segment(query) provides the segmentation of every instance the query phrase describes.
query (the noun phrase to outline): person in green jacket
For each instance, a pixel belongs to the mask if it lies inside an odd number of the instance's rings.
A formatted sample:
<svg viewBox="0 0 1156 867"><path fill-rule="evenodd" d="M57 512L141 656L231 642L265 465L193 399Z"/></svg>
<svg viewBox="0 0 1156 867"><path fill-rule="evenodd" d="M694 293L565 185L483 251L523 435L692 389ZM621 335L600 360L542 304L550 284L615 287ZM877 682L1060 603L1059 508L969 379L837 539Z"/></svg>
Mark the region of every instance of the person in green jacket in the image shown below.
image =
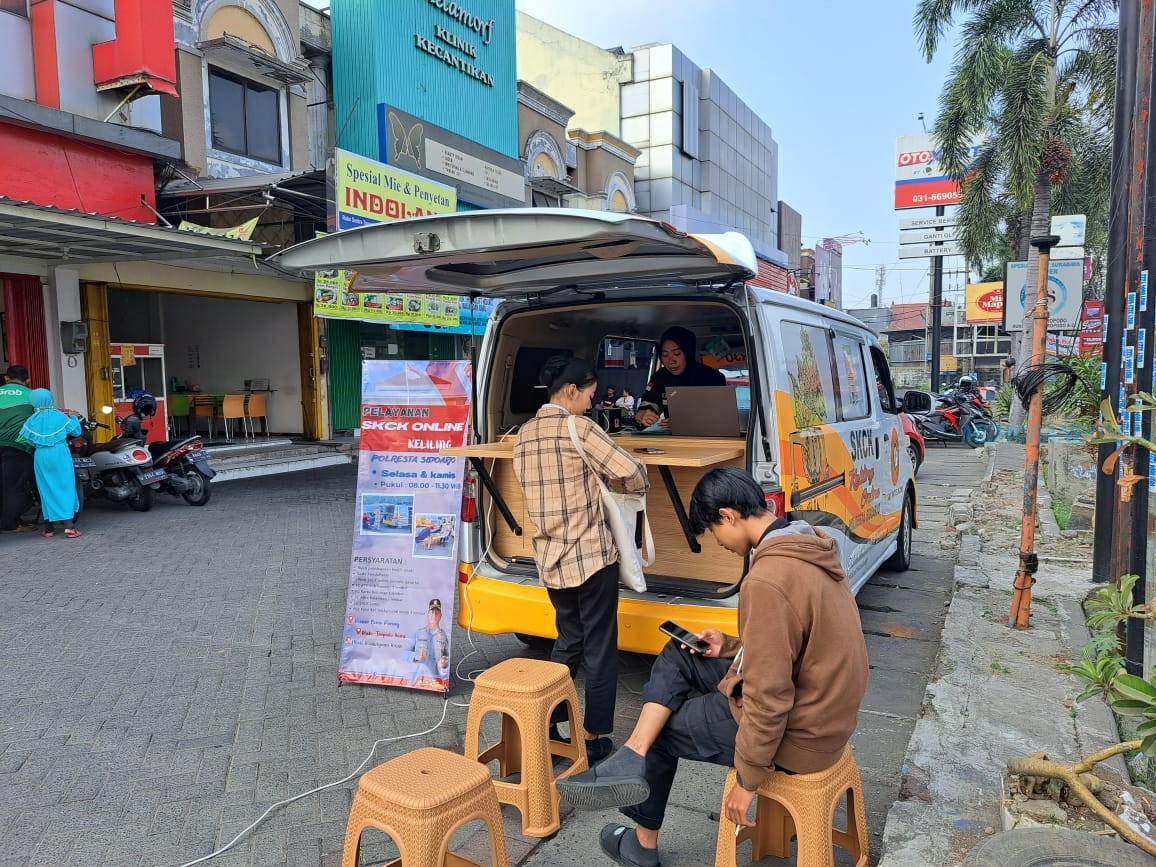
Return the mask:
<svg viewBox="0 0 1156 867"><path fill-rule="evenodd" d="M20 438L20 432L25 422L34 412L29 396L30 390L27 386L29 375L27 368L20 365L10 365L4 377L6 381L0 388L0 532L10 532L32 528L20 525L20 517L29 505L33 468L33 448Z"/></svg>

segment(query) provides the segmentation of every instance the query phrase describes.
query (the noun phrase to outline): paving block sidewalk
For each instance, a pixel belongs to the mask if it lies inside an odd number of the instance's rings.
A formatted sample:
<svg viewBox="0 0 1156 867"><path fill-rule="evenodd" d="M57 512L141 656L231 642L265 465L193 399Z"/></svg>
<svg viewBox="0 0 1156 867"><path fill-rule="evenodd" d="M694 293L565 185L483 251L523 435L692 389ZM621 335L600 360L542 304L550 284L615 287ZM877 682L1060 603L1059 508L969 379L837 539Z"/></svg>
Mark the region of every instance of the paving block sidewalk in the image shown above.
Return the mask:
<svg viewBox="0 0 1156 867"><path fill-rule="evenodd" d="M1092 588L1090 543L1061 537L1044 490L1040 499L1041 527L1036 541L1041 563L1033 593L1031 628L1021 631L1008 628L1007 621L1018 558L1024 453L1022 445L998 444L988 447L990 464L986 482L972 493L971 502L959 508L953 524L961 527L955 591L943 630L941 648L926 691L923 709L907 748L900 796L887 815L881 866L960 865L968 852L986 836L1002 830L1003 774L1009 759L1040 751L1061 761L1072 761L1118 741L1111 710L1097 698L1076 704L1079 686L1056 666L1075 658L1088 637L1081 602ZM1115 770L1123 772L1122 760L1116 759Z"/></svg>

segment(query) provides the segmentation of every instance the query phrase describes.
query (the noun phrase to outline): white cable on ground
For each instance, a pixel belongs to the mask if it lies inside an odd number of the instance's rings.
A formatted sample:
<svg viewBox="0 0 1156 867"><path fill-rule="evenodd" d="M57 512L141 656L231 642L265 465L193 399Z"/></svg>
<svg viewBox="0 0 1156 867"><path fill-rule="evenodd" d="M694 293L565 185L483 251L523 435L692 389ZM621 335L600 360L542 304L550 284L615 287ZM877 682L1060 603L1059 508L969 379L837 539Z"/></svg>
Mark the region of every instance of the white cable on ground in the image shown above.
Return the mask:
<svg viewBox="0 0 1156 867"><path fill-rule="evenodd" d="M299 794L273 804L255 821L236 835L230 842L208 855L186 863L181 867L192 867L225 853L248 835L276 810L308 796L348 782L357 777L372 759L378 746L383 744L422 736L432 733L444 723L450 702L446 698L443 702L442 715L437 723L424 731L381 739L375 741L368 755L358 768L344 778Z"/></svg>

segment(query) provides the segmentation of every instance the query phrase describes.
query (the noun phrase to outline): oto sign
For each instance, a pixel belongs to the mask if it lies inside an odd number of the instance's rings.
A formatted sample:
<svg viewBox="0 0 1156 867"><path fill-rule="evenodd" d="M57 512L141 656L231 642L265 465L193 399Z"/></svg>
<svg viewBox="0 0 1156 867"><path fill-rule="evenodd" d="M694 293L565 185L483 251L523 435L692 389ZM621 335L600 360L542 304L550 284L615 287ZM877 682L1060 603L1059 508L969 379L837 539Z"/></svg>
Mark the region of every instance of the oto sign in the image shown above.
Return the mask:
<svg viewBox="0 0 1156 867"><path fill-rule="evenodd" d="M940 245L901 245L899 249L899 259L916 258L924 258L948 256L962 255L962 247L956 242L951 242Z"/></svg>
<svg viewBox="0 0 1156 867"><path fill-rule="evenodd" d="M1004 299L1004 284L1000 282L986 282L988 283L968 284L965 291L965 321L969 324L996 323L1003 321Z"/></svg>
<svg viewBox="0 0 1156 867"><path fill-rule="evenodd" d="M946 206L961 204L962 196L958 183L946 174L939 162L940 149L931 135L900 136L897 141L894 205L895 210L912 208ZM969 158L974 159L981 149L983 140L975 139L967 148Z"/></svg>
<svg viewBox="0 0 1156 867"><path fill-rule="evenodd" d="M1051 260L1049 264L1047 286L1049 310L1048 331L1076 330L1079 326L1083 285L1083 262L1079 260ZM1026 314L1027 280L1028 262L1008 262L1006 272L1005 329L1010 332L1023 331Z"/></svg>

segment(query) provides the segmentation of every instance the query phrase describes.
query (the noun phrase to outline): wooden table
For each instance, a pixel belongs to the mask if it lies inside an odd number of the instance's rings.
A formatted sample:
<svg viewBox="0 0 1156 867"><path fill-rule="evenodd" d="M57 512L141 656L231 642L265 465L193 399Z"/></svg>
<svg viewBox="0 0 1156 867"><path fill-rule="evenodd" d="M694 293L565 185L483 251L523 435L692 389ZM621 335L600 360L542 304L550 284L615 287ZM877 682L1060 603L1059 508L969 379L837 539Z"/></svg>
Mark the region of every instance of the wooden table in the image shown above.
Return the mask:
<svg viewBox="0 0 1156 867"><path fill-rule="evenodd" d="M671 473L670 467L704 468L740 458L745 454L745 440L730 438L695 438L666 436L620 435L612 438L614 442L644 464L658 468L674 510L691 551L699 554L701 546L691 528L684 504ZM506 504L484 465L484 460L513 459L515 438L507 438L498 441L439 450L441 455L469 458L483 485L509 527L518 536L523 535L523 531ZM657 449L661 453L645 453L639 449Z"/></svg>

